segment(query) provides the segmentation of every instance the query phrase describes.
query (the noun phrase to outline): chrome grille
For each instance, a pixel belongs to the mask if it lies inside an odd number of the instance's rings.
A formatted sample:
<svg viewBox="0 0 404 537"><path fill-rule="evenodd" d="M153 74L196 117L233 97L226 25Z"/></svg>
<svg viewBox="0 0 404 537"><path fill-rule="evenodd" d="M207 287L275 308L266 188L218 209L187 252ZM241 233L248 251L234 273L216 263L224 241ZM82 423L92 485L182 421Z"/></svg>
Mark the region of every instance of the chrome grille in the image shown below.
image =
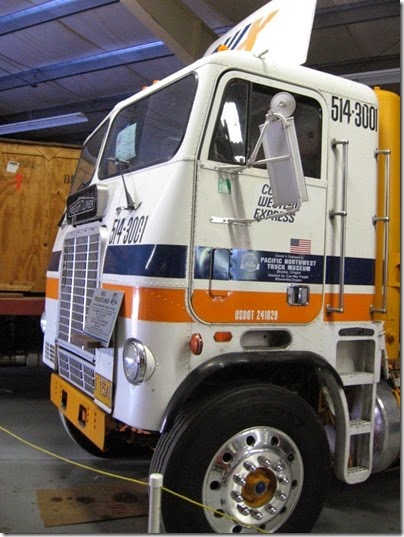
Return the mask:
<svg viewBox="0 0 404 537"><path fill-rule="evenodd" d="M71 233L65 240L63 252L63 266L61 278L61 287L59 321L59 342L64 341L70 343L74 335L82 333L87 313L94 291L98 284L99 278L98 272L100 249L100 237L98 229L91 228L86 234L76 231Z"/></svg>
<svg viewBox="0 0 404 537"><path fill-rule="evenodd" d="M44 347L45 354L45 358L50 362L54 364L55 363L56 351L55 346L50 344L49 342L45 342L45 349Z"/></svg>
<svg viewBox="0 0 404 537"><path fill-rule="evenodd" d="M94 389L94 366L63 349L59 348L58 351L58 363L60 376L64 378L93 397Z"/></svg>

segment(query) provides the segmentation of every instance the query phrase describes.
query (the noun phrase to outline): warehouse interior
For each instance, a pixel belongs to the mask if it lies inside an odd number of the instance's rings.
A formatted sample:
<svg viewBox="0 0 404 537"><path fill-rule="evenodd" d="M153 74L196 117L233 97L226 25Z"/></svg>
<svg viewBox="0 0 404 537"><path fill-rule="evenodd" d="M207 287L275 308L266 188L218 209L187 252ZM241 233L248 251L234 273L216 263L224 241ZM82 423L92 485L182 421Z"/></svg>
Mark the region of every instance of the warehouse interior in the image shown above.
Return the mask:
<svg viewBox="0 0 404 537"><path fill-rule="evenodd" d="M0 130L0 136L35 141L81 144L113 107L116 103L199 58L213 41L247 16L266 4L265 0L188 0L168 2L155 0L145 2L126 0L55 0L39 1L17 0L13 2L0 2L0 12L2 53L0 59L0 118L2 129L9 124L71 114L81 114L81 123L16 133ZM306 66L350 78L364 83L400 93L400 4L395 0L318 0Z"/></svg>
<svg viewBox="0 0 404 537"><path fill-rule="evenodd" d="M116 104L200 58L211 43L256 10L267 4L267 0L64 0L0 0L0 151L7 146L7 163L10 159L8 144L22 144L19 150L40 144L50 147L45 159L52 173L53 146L64 147L63 165L55 162L61 178L71 178L82 144ZM42 334L39 324L44 302L46 268L59 219L63 215L70 179L55 188L52 210L40 224L38 213L29 217L30 202L24 198L24 216L13 211L14 203L6 188L0 196L3 209L0 237L3 251L15 240L7 230L15 229L22 252L9 273L0 266L0 446L0 534L61 533L67 534L148 533L150 520L147 483L152 451L147 446L121 459L98 457L84 451L67 436L56 409L49 400L50 369L42 364ZM306 66L401 95L401 4L395 0L317 0ZM373 474L366 482L353 486L332 479L324 508L312 532L319 534L402 534L400 465L396 464L387 471ZM29 282L23 282L21 266L29 258L40 282L36 288ZM13 172L12 185L20 192L22 178ZM31 291L27 311L25 297L25 291ZM31 240L32 229L37 226L37 239ZM27 196L43 196L32 189Z"/></svg>

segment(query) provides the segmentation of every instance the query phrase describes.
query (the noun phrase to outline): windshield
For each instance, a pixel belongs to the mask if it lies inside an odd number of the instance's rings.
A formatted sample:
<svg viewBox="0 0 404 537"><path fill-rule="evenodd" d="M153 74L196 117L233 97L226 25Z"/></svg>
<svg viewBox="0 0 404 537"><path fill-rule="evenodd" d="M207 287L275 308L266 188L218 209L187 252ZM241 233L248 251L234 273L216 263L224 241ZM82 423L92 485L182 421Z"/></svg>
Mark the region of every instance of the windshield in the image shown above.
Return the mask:
<svg viewBox="0 0 404 537"><path fill-rule="evenodd" d="M108 125L108 122L105 122L92 134L83 147L80 157L72 183L70 193L72 194L88 185L90 183L94 173L96 164L102 143L105 137Z"/></svg>
<svg viewBox="0 0 404 537"><path fill-rule="evenodd" d="M121 110L113 121L99 168L99 178L104 179L118 174L122 172L128 172L170 160L178 150L183 139L194 99L197 84L195 75L190 75L132 104Z"/></svg>

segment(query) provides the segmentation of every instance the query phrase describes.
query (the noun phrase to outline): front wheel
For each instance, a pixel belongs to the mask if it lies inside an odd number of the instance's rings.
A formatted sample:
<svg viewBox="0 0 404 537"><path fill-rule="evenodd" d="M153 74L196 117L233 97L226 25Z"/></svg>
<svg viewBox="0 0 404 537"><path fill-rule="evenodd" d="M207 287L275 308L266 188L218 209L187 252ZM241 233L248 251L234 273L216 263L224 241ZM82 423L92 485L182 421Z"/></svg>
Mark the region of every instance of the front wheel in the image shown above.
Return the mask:
<svg viewBox="0 0 404 537"><path fill-rule="evenodd" d="M301 398L282 388L264 385L249 385L233 389L206 399L181 415L172 429L159 439L151 464L151 471L163 474L163 486L209 508L202 508L166 492L162 500L162 516L164 528L167 532L200 532L235 533L260 531L271 532L277 531L306 533L311 530L323 506L330 469L327 439L317 416L311 407Z"/></svg>

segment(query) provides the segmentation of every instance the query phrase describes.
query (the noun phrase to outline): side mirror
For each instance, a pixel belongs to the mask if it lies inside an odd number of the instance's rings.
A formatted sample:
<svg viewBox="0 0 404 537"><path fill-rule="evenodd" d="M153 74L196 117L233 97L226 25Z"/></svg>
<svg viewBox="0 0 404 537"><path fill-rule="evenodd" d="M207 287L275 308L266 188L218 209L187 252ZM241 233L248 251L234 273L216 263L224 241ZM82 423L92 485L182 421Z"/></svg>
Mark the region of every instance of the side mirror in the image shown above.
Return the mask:
<svg viewBox="0 0 404 537"><path fill-rule="evenodd" d="M293 116L291 117L296 105L294 97L290 94L285 92L281 92L272 97L270 110L267 114L265 123L260 126L260 136L252 154L247 164L250 166L257 163L266 163L267 169L275 206L299 206L308 199L303 170ZM265 159L257 161L256 157L261 144L264 151Z"/></svg>

